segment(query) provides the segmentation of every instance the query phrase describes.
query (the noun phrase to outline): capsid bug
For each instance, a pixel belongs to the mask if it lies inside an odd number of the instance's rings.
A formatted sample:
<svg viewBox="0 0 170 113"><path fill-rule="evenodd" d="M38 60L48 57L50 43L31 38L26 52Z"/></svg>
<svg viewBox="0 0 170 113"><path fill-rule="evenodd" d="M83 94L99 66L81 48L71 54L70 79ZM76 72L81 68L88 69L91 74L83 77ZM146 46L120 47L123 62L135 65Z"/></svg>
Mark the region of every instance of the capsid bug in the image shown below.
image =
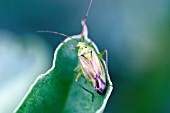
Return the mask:
<svg viewBox="0 0 170 113"><path fill-rule="evenodd" d="M81 35L78 35L81 37L81 41L79 42L78 42L72 37L65 34L59 32L43 30L44 31L37 31L40 32L45 32L57 34L65 37L70 38L76 43L76 47L78 48L77 52L75 49L72 49L68 46L71 50L77 54L79 60L79 64L74 70L75 72L79 69L78 75L77 76L75 80L75 81L78 85L79 86L88 92L92 94L92 102L93 100L93 96L94 94L90 91L84 87L80 84L79 85L78 81L82 74L88 82L91 82L94 88L98 94L103 95L106 93L106 77L108 73L107 67L108 57L107 51L106 49L101 52L100 54L96 53L96 52L92 46L92 42L88 45L84 42L84 38L86 38L88 33L86 25L86 20L88 16L88 14L92 4L92 0L90 0L90 3L85 16L82 22L82 31ZM102 57L106 52L106 63L102 58ZM112 84L111 85L112 87Z"/></svg>

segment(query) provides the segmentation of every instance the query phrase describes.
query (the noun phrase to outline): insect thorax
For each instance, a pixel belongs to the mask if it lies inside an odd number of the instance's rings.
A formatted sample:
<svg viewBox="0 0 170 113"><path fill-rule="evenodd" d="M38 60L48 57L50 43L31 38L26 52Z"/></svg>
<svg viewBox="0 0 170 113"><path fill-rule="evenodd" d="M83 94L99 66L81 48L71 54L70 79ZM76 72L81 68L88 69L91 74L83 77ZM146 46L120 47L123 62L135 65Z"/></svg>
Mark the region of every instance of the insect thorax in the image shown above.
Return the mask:
<svg viewBox="0 0 170 113"><path fill-rule="evenodd" d="M93 50L91 47L87 46L83 46L79 48L78 51L78 56L82 56L89 60L91 60L91 53Z"/></svg>

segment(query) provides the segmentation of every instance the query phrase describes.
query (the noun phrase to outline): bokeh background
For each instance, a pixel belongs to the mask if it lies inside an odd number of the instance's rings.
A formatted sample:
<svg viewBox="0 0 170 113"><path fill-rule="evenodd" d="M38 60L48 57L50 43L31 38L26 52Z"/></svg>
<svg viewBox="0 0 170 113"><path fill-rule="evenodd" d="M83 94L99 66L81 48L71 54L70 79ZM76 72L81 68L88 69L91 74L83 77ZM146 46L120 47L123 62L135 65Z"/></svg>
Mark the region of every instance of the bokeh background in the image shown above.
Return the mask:
<svg viewBox="0 0 170 113"><path fill-rule="evenodd" d="M89 36L98 46L100 50L107 49L109 53L109 72L114 86L114 90L112 94L105 110L105 113L170 113L170 33L170 0L94 0L87 22L89 30ZM37 33L36 30L53 30L65 33L69 35L79 34L81 31L81 21L85 15L87 8L89 4L89 0L27 0L0 0L0 113L11 113L24 96L30 86L38 75L46 72L51 67L54 53L56 47L64 38L56 35L45 33Z"/></svg>

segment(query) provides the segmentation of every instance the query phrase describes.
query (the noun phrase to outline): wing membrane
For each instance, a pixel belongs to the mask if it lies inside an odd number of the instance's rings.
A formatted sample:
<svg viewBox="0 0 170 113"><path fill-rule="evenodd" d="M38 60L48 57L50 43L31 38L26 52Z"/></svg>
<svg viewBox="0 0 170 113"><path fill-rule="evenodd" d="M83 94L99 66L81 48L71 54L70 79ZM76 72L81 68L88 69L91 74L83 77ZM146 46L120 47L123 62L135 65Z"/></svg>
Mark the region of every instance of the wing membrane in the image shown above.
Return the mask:
<svg viewBox="0 0 170 113"><path fill-rule="evenodd" d="M85 74L85 77L88 77L89 79L94 78L96 78L96 74L100 76L104 76L102 75L104 74L102 66L98 57L96 53L94 52L96 51L91 51L91 58L89 61L86 57L82 56L79 56L79 59L82 66L82 68Z"/></svg>
<svg viewBox="0 0 170 113"><path fill-rule="evenodd" d="M94 52L96 51L92 51L92 59L91 60L94 70L96 73L97 74L100 76L102 76L104 72L103 73L103 69L99 59L96 53Z"/></svg>
<svg viewBox="0 0 170 113"><path fill-rule="evenodd" d="M95 78L96 74L93 67L92 62L84 57L85 56L79 56L80 62L82 66L82 68L85 74L85 77L88 77L90 79Z"/></svg>

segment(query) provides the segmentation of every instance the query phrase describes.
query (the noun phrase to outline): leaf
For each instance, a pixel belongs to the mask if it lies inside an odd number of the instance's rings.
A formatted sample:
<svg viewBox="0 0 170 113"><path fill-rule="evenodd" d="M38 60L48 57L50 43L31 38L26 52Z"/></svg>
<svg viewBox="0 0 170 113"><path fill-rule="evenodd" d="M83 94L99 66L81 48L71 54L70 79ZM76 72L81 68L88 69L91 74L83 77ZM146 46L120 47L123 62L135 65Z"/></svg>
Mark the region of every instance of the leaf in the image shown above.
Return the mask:
<svg viewBox="0 0 170 113"><path fill-rule="evenodd" d="M99 112L97 113L103 112L109 97L113 88L114 87L108 85L113 83L111 83L109 75L107 75L107 82L108 82L107 86L107 90L105 95L99 95L94 89L91 85L90 83L85 83L85 78L81 77L78 82L88 89L94 93L94 100L92 103L92 96L81 88L74 82L77 74L73 71L74 69L78 64L78 59L76 54L68 48L68 44L70 46L76 46L74 41L69 38L67 38L64 42L68 43L66 44L61 43L57 48L54 55L53 65L51 69L49 70L44 74L38 76L34 83L33 83L23 99L14 112L21 113L63 113L61 112L68 113L90 113ZM85 27L85 31L84 33L86 37L85 38L86 43L90 43L90 39L87 38L88 33L87 31L87 27ZM78 41L80 41L80 35L76 35L78 36L71 36L74 38ZM92 44L93 46L98 53L99 53L97 48L95 44L93 42ZM104 61L103 59L103 63L105 63Z"/></svg>

